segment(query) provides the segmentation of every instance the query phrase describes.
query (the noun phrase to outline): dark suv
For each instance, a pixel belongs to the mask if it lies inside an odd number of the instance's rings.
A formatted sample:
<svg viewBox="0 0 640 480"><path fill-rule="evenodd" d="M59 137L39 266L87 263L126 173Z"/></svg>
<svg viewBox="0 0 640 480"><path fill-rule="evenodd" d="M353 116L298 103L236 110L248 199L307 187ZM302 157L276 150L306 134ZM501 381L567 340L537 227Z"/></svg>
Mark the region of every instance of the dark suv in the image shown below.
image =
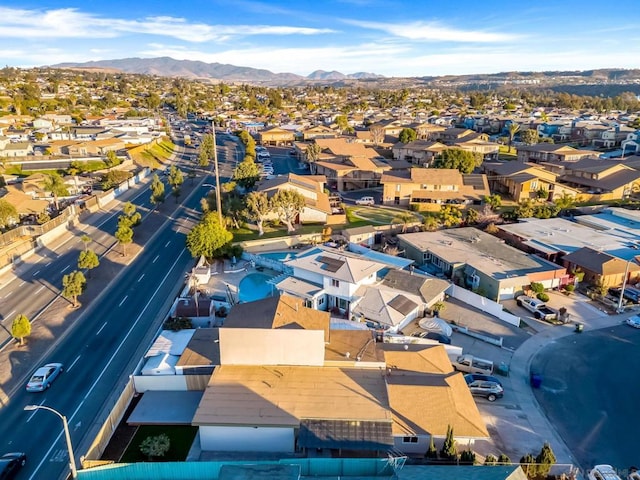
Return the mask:
<svg viewBox="0 0 640 480"><path fill-rule="evenodd" d="M8 453L0 457L0 480L7 480L14 479L17 474L26 463L26 453L16 452L14 453Z"/></svg>

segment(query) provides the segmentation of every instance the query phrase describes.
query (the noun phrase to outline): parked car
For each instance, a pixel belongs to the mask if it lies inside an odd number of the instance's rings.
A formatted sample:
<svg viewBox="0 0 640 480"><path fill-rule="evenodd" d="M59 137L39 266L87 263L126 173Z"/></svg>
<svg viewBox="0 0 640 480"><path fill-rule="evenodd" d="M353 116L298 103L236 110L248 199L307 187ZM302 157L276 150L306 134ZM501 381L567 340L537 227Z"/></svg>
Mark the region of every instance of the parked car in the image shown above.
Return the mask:
<svg viewBox="0 0 640 480"><path fill-rule="evenodd" d="M371 206L375 204L375 199L371 196L363 196L354 202L358 205L367 205Z"/></svg>
<svg viewBox="0 0 640 480"><path fill-rule="evenodd" d="M621 480L621 479L611 465L601 464L602 465L597 465L587 472L587 479L590 480Z"/></svg>
<svg viewBox="0 0 640 480"><path fill-rule="evenodd" d="M53 382L63 371L63 365L60 363L49 363L37 369L32 376L26 386L26 390L30 392L41 392L49 388Z"/></svg>
<svg viewBox="0 0 640 480"><path fill-rule="evenodd" d="M464 375L465 380L468 385L476 381L488 381L496 383L502 386L501 380L496 377L491 375L472 373Z"/></svg>
<svg viewBox="0 0 640 480"><path fill-rule="evenodd" d="M451 362L454 369L458 371L469 373L487 374L488 375L492 374L494 366L492 361L476 357L469 354L464 354L459 356Z"/></svg>
<svg viewBox="0 0 640 480"><path fill-rule="evenodd" d="M6 453L0 457L0 480L8 480L13 479L26 463L27 458L25 453L20 452Z"/></svg>
<svg viewBox="0 0 640 480"><path fill-rule="evenodd" d="M504 390L502 386L498 383L489 381L478 380L468 384L468 386L472 395L479 396L486 398L488 401L492 402L499 398L502 398L504 394Z"/></svg>
<svg viewBox="0 0 640 480"><path fill-rule="evenodd" d="M625 322L628 325L635 328L640 328L640 315L633 315L635 316L628 317Z"/></svg>
<svg viewBox="0 0 640 480"><path fill-rule="evenodd" d="M558 313L556 310L552 309L539 299L533 298L526 295L521 295L516 298L517 305L523 307L533 313L535 318L543 320L552 321L557 319Z"/></svg>

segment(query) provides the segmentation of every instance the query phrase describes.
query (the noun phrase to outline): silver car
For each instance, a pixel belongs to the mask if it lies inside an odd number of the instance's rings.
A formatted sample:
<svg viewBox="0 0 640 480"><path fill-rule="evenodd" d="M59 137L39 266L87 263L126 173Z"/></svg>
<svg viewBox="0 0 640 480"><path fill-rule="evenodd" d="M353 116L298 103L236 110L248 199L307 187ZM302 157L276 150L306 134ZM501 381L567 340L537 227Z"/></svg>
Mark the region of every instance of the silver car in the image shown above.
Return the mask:
<svg viewBox="0 0 640 480"><path fill-rule="evenodd" d="M53 382L63 371L63 365L60 363L49 363L37 369L27 384L25 389L29 392L41 392L49 388Z"/></svg>
<svg viewBox="0 0 640 480"><path fill-rule="evenodd" d="M477 380L468 384L468 386L472 394L472 395L485 397L488 401L492 402L499 398L502 398L504 394L504 390L502 386L495 382L481 380Z"/></svg>

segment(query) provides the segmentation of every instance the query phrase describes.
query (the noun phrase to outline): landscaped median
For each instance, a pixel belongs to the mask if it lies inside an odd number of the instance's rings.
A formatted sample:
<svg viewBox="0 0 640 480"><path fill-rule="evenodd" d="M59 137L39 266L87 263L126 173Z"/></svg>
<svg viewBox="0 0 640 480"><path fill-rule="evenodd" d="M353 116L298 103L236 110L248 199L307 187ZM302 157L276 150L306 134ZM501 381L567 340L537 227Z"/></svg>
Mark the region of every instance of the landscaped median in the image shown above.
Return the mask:
<svg viewBox="0 0 640 480"><path fill-rule="evenodd" d="M133 160L138 164L143 166L147 166L153 169L158 168L164 163L169 160L176 150L176 146L172 143L168 137L163 137L162 139L154 143L136 146L128 148L128 153Z"/></svg>

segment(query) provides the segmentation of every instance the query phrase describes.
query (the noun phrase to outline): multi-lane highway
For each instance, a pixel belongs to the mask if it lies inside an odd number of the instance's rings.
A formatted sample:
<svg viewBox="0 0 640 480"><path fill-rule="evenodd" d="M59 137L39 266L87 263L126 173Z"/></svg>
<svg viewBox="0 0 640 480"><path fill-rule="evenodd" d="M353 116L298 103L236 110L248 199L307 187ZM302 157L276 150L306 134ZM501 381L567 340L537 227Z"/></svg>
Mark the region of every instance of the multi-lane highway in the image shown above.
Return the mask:
<svg viewBox="0 0 640 480"><path fill-rule="evenodd" d="M174 203L169 197L163 213L151 213L140 228L148 221L153 233L139 254L110 285L86 306L81 318L63 332L57 332L57 337L42 360L61 362L67 367L50 389L42 393L27 393L22 387L26 377L14 376L5 390L8 398L0 409L0 451L26 451L29 460L19 479L62 478L68 473L66 447L60 419L50 412L39 410L27 412L22 409L29 404L45 405L67 415L78 460L102 420L101 414L110 407L114 392L119 392L157 330L160 320L183 283L185 274L193 264L193 260L185 249L185 235L199 216L197 209L203 192L199 185L213 180L211 176L199 175L190 195L187 191L191 181L186 180L181 206L172 214L168 214ZM79 234L42 262L35 265L0 290L2 314L8 318L13 310L23 313L37 312L53 298L58 290L64 273L74 269L79 250L83 248ZM86 232L95 240L92 246L99 254L113 245L112 232L116 230L117 215L103 218ZM236 148L218 146L219 159L224 168ZM142 212L149 207L147 189L133 200ZM193 152L187 152L182 160L189 162ZM28 358L34 368L40 359ZM12 364L2 368L14 368Z"/></svg>

